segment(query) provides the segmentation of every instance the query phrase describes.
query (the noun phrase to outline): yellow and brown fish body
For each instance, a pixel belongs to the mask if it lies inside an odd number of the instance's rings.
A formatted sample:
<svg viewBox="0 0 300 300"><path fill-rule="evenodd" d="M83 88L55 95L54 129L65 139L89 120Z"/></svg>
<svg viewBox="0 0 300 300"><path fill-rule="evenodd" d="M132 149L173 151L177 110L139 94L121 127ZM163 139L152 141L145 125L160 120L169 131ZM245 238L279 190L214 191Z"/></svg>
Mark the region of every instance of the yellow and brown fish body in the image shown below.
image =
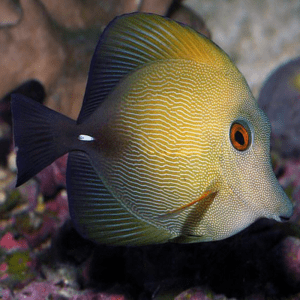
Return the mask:
<svg viewBox="0 0 300 300"><path fill-rule="evenodd" d="M159 16L144 14L133 14L118 18L111 23L102 36L92 61L86 93L82 109L76 124L65 117L39 106L36 110L44 110L44 114L57 119L56 125L49 126L48 135L53 134L51 144L56 141L47 159L40 157L44 163L29 171L23 157L29 153L27 144L33 142L23 138L20 132L20 120L29 112L19 115L23 106L38 107L29 100L19 101L22 96L15 96L13 103L16 143L18 150L19 185L62 154L70 151L67 172L67 184L71 216L78 230L85 236L97 242L119 245L138 245L170 241L189 242L219 240L235 234L259 218L264 217L276 219L287 218L292 214L292 205L277 181L271 168L269 152L270 126L266 116L258 107L243 77L224 52L209 40L189 28ZM64 123L65 130L59 132L58 127Z"/></svg>

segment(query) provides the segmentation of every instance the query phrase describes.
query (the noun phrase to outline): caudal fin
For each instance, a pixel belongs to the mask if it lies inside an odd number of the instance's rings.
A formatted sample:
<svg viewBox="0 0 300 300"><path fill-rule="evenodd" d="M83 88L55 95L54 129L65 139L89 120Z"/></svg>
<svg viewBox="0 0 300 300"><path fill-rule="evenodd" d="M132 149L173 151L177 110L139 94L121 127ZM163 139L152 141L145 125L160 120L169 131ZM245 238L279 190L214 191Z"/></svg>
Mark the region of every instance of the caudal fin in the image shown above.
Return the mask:
<svg viewBox="0 0 300 300"><path fill-rule="evenodd" d="M71 150L72 130L72 126L74 129L77 122L59 113L52 110L25 96L18 94L11 95L11 105L13 121L14 142L17 149L17 163L18 173L16 187L24 183L58 158Z"/></svg>

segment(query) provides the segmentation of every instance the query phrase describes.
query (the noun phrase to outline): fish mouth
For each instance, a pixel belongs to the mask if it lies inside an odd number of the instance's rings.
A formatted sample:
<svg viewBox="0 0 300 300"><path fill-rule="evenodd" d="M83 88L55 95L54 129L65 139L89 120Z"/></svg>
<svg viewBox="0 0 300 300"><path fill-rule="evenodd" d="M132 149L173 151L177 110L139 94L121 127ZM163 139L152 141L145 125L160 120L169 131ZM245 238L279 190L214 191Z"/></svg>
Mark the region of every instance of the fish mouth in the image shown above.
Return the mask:
<svg viewBox="0 0 300 300"><path fill-rule="evenodd" d="M286 222L290 220L290 219L293 215L294 209L294 205L290 202L289 198L287 201L289 201L289 202L287 206L286 212L282 212L278 217L280 222Z"/></svg>
<svg viewBox="0 0 300 300"><path fill-rule="evenodd" d="M282 222L286 222L290 220L290 217L283 216L279 216L280 221Z"/></svg>

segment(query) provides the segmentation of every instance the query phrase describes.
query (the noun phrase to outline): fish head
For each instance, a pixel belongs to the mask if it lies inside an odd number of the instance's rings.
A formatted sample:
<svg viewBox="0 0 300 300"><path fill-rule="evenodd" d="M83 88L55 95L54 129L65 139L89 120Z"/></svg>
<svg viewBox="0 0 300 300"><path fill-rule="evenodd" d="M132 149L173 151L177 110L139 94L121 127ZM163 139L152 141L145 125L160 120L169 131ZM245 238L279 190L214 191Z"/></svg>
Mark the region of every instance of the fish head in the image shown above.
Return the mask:
<svg viewBox="0 0 300 300"><path fill-rule="evenodd" d="M204 84L200 81L196 96L203 103L202 97L207 93L206 99L211 98L211 101L207 101L207 112L202 106L199 112L199 120L204 114L210 116L199 125L201 132L207 132L205 146L210 148L209 152L205 157L199 152L199 157L207 163L204 179L199 181L200 190L211 191L204 193L206 199L200 201L190 209L190 213L186 215L185 221L181 231L182 235L175 241L184 242L192 242L221 240L231 236L241 231L260 218L269 218L280 222L291 217L293 210L293 205L283 190L275 176L272 167L270 153L270 143L271 125L266 115L258 106L242 74L236 69L229 70L209 70L209 79ZM210 204L203 209L205 202Z"/></svg>
<svg viewBox="0 0 300 300"><path fill-rule="evenodd" d="M278 221L282 221L291 217L293 210L293 205L283 190L275 176L272 167L270 155L270 138L271 128L270 123L266 115L258 106L244 79L240 78L241 85L233 91L231 91L228 102L225 101L224 127L223 135L220 152L219 163L220 181L218 193L214 200L214 205L212 205L208 214L215 217L212 223L206 226L206 239L220 239L238 232L245 228L259 218L269 218Z"/></svg>

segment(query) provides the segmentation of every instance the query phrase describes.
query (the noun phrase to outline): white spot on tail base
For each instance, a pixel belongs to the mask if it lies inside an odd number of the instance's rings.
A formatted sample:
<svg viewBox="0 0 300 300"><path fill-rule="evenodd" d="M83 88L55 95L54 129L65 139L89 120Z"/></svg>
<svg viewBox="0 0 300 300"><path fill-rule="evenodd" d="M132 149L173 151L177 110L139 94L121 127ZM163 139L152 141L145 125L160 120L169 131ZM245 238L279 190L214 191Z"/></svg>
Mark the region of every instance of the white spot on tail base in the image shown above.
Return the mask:
<svg viewBox="0 0 300 300"><path fill-rule="evenodd" d="M94 137L87 135L82 134L78 136L78 140L83 141L88 141L86 142L93 141L96 139Z"/></svg>

